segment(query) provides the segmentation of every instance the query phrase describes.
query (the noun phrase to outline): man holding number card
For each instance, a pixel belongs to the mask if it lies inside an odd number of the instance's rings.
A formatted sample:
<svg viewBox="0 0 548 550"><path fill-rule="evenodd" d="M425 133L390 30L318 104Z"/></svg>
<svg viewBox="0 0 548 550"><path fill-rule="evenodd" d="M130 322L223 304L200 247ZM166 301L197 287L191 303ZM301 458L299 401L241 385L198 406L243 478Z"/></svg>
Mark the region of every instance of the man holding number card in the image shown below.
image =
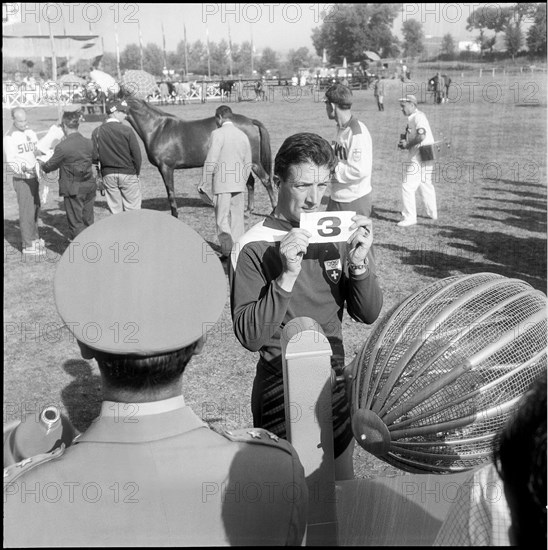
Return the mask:
<svg viewBox="0 0 548 550"><path fill-rule="evenodd" d="M267 429L282 437L286 436L280 336L285 324L296 317L307 316L318 322L332 346L332 366L339 375L345 363L341 324L345 305L350 316L357 321L371 324L377 319L382 307L382 292L378 284L372 252L372 223L369 217L341 212L320 212L321 200L334 175L337 159L329 143L316 134L300 133L287 138L275 158L274 179L279 188L278 203L273 213L244 234L234 247L229 272L231 291L231 310L235 334L245 348L260 354L252 392L252 409L255 426ZM345 390L342 383L335 386L333 402L336 472L338 479L352 477L352 434Z"/></svg>
<svg viewBox="0 0 548 550"><path fill-rule="evenodd" d="M324 100L328 118L337 122L337 133L333 145L336 156L339 160L335 170L335 178L331 185L331 195L327 207L327 211L355 211L366 216L370 216L372 207L371 195L372 191L371 183L372 163L372 139L366 126L351 113L352 97L352 91L347 86L337 83L327 89Z"/></svg>

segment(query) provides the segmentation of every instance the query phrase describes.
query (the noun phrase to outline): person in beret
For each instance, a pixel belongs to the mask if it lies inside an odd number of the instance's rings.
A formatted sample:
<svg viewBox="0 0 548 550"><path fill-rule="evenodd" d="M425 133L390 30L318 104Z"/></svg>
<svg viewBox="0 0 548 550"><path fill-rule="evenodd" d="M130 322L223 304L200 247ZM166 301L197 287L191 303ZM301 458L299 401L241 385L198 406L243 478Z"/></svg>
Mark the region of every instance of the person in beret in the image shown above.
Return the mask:
<svg viewBox="0 0 548 550"><path fill-rule="evenodd" d="M78 110L68 110L63 113L61 124L61 129L66 137L55 147L52 157L44 163L39 157L37 160L41 169L46 174L59 169L59 195L64 198L64 204L68 223L70 240L74 239L79 233L94 222L94 207L96 192L95 176L92 167L92 142L78 131L82 113Z"/></svg>
<svg viewBox="0 0 548 550"><path fill-rule="evenodd" d="M408 160L404 163L402 187L402 198L403 206L402 213L403 219L396 224L402 228L417 224L417 214L415 194L418 189L423 200L427 216L434 221L438 218L435 187L432 182L434 165L434 161L422 161L420 154L420 146L434 144L434 137L426 115L417 108L417 98L413 95L407 95L399 100L402 112L408 120L405 132L398 143L398 148L409 151Z"/></svg>
<svg viewBox="0 0 548 550"><path fill-rule="evenodd" d="M102 125L94 129L92 134L93 150L93 161L101 175L101 179L98 183L100 188L105 191L108 208L113 214L141 208L142 195L139 177L142 159L140 147L134 132L130 127L123 124L129 111L128 102L121 100L111 100L106 104L107 118Z"/></svg>
<svg viewBox="0 0 548 550"><path fill-rule="evenodd" d="M163 213L143 209L105 218L79 234L60 259L54 279L54 293L58 313L76 339L84 359L96 359L101 376L104 399L98 419L68 447L26 459L4 470L4 545L8 547L43 546L156 546L300 545L305 535L308 494L302 465L291 444L262 429L214 432L195 414L182 395L182 376L192 356L201 351L207 329L215 325L225 306L227 285L222 265L208 244L187 225ZM37 490L30 498L28 490Z"/></svg>

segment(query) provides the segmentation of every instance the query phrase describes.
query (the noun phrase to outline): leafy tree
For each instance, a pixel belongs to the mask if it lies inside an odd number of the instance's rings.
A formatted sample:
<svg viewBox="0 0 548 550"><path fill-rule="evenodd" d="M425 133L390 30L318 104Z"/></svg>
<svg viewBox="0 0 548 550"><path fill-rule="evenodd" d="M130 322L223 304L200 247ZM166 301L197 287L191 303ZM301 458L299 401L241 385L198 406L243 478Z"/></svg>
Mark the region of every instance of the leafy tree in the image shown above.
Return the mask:
<svg viewBox="0 0 548 550"><path fill-rule="evenodd" d="M287 64L288 68L291 72L295 72L301 67L306 67L310 66L311 56L310 56L308 48L302 47L296 50L292 49L288 52L287 59Z"/></svg>
<svg viewBox="0 0 548 550"><path fill-rule="evenodd" d="M469 32L477 28L480 32L477 41L480 47L480 57L486 49L492 50L496 42L497 34L505 30L511 17L513 12L513 8L501 8L500 6L486 5L474 10L467 19L467 24L466 28ZM486 30L492 30L495 34L494 38L488 38L485 33Z"/></svg>
<svg viewBox="0 0 548 550"><path fill-rule="evenodd" d="M109 52L104 52L102 57L98 68L103 71L117 78L117 63L116 54Z"/></svg>
<svg viewBox="0 0 548 550"><path fill-rule="evenodd" d="M523 43L523 34L520 27L519 23L510 23L507 27L505 33L505 40L508 53L511 55L513 60L515 60L515 56L520 49Z"/></svg>
<svg viewBox="0 0 548 550"><path fill-rule="evenodd" d="M194 73L200 75L206 75L208 71L207 62L207 52L206 45L199 40L189 45L188 50L188 56L189 72Z"/></svg>
<svg viewBox="0 0 548 550"><path fill-rule="evenodd" d="M425 50L423 41L424 39L424 34L421 23L413 19L408 19L403 23L402 31L404 38L403 44L404 50L404 55L410 57L417 57Z"/></svg>
<svg viewBox="0 0 548 550"><path fill-rule="evenodd" d="M441 51L442 55L446 56L450 59L454 57L456 48L454 40L451 34L447 33L442 37Z"/></svg>
<svg viewBox="0 0 548 550"><path fill-rule="evenodd" d="M268 70L277 70L279 63L278 59L278 55L271 47L266 47L263 51L257 67L257 69L260 74L264 74Z"/></svg>
<svg viewBox="0 0 548 550"><path fill-rule="evenodd" d="M134 44L128 44L120 54L120 67L122 71L129 70L135 70L141 68L140 61L140 49L138 45Z"/></svg>
<svg viewBox="0 0 548 550"><path fill-rule="evenodd" d="M325 47L330 61L340 64L346 56L348 63L362 60L364 50L372 50L378 52L382 57L393 56L399 51L397 38L392 34L392 24L401 9L401 4L335 4L336 9L325 18L321 26L312 30L312 41L317 54L321 56Z"/></svg>
<svg viewBox="0 0 548 550"><path fill-rule="evenodd" d="M236 58L235 61L234 73L238 75L247 76L251 75L251 63L252 47L250 41L244 41L239 48L237 60Z"/></svg>
<svg viewBox="0 0 548 550"><path fill-rule="evenodd" d="M547 11L546 4L542 3L537 5L533 16L534 18L534 22L528 31L526 40L527 46L531 54L545 57L547 53L547 28L546 24L547 16Z"/></svg>
<svg viewBox="0 0 548 550"><path fill-rule="evenodd" d="M162 49L158 45L153 43L149 43L143 50L143 69L153 75L158 76L162 76L162 70L164 66L164 55Z"/></svg>

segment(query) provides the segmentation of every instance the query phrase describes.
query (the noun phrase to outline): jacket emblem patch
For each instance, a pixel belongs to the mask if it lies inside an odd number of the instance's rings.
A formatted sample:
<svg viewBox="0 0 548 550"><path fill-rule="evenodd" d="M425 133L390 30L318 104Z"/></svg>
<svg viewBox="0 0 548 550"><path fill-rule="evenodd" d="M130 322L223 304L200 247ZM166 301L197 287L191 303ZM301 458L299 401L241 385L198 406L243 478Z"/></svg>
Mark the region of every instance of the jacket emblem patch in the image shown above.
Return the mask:
<svg viewBox="0 0 548 550"><path fill-rule="evenodd" d="M328 279L334 283L338 283L341 277L342 273L342 266L340 258L339 259L329 260L324 261L324 268L327 275Z"/></svg>

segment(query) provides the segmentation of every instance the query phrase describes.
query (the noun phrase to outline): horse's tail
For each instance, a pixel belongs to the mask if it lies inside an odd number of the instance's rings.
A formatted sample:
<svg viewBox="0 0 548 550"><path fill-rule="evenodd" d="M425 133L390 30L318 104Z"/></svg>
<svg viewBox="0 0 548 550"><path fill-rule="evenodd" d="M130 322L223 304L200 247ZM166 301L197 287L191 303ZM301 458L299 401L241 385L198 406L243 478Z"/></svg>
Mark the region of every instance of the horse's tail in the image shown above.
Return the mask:
<svg viewBox="0 0 548 550"><path fill-rule="evenodd" d="M269 134L267 129L260 121L253 119L252 123L258 127L260 136L260 160L263 167L268 176L269 180L272 178L272 160L270 140Z"/></svg>

